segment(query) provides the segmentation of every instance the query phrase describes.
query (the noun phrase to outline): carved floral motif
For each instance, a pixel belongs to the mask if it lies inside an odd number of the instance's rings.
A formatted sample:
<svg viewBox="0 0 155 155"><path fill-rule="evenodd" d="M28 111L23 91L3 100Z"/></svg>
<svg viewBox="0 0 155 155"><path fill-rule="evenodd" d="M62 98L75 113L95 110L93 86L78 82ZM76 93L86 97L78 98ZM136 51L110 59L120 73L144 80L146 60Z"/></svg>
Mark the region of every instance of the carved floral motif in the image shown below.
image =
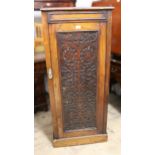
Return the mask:
<svg viewBox="0 0 155 155"><path fill-rule="evenodd" d="M58 43L58 47L60 58L60 63L61 81L62 89L61 87L62 97L63 113L64 121L64 130L68 130L81 129L91 127L96 127L96 110L97 76L97 63L98 41L98 31L80 31L78 32L58 32L57 35Z"/></svg>

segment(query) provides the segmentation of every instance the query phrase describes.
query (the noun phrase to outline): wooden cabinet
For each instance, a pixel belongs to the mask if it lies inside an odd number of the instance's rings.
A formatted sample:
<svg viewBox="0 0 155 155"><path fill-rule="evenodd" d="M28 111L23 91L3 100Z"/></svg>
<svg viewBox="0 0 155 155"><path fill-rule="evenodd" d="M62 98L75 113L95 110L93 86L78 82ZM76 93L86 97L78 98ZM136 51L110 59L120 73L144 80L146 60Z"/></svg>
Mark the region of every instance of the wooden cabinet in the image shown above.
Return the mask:
<svg viewBox="0 0 155 155"><path fill-rule="evenodd" d="M117 83L121 84L121 58L119 56L115 56L113 55L111 59L111 73L110 78L111 80L111 84Z"/></svg>
<svg viewBox="0 0 155 155"><path fill-rule="evenodd" d="M45 61L44 54L42 53L35 53L34 56L34 111L35 113L39 111L47 111L48 109L48 103L46 98L45 83L46 66L45 62L44 59Z"/></svg>
<svg viewBox="0 0 155 155"><path fill-rule="evenodd" d="M42 8L47 7L45 8L54 7L71 7L75 6L75 4L76 0L34 0L34 9L36 10L40 10Z"/></svg>
<svg viewBox="0 0 155 155"><path fill-rule="evenodd" d="M114 6L115 8L112 13L112 43L111 53L112 51L111 64L111 76L110 74L111 80L111 85L115 84L116 83L121 83L121 0L104 0L100 1L97 1L93 2L92 6L103 6L101 7L108 6Z"/></svg>
<svg viewBox="0 0 155 155"><path fill-rule="evenodd" d="M107 100L109 89L109 76L110 62L111 40L111 15L112 7L98 8L88 8L84 9L76 8L50 8L42 9L42 16L43 28L44 42L46 54L46 65L47 69L51 108L52 112L53 134L53 145L57 147L64 146L82 144L104 141L108 140L107 139L106 125L107 119Z"/></svg>
<svg viewBox="0 0 155 155"><path fill-rule="evenodd" d="M103 6L101 7L108 6L113 6L115 8L112 13L112 53L118 56L119 55L120 57L121 53L121 0L103 0L101 1L97 1L93 2L92 6L101 6L99 7Z"/></svg>

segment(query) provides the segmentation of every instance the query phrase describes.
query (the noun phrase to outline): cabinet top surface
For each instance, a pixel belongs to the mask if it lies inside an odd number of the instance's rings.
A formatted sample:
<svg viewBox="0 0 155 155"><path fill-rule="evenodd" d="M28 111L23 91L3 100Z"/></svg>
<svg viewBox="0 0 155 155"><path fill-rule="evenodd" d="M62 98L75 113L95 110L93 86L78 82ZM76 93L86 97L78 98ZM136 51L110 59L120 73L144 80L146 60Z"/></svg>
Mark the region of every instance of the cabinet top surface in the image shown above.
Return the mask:
<svg viewBox="0 0 155 155"><path fill-rule="evenodd" d="M109 7L87 7L83 8L79 7L81 8L77 7L61 7L53 8L55 7L51 8L41 8L41 11L97 11L108 10L112 10L115 8L111 6L107 6Z"/></svg>

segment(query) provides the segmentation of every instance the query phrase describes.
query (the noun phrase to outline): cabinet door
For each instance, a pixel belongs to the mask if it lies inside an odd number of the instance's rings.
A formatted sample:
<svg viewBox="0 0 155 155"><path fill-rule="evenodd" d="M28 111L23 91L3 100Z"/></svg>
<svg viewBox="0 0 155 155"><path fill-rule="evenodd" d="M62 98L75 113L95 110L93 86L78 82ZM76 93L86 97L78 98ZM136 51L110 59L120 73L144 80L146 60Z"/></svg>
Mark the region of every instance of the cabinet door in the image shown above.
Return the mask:
<svg viewBox="0 0 155 155"><path fill-rule="evenodd" d="M106 22L96 22L80 23L71 23L49 24L49 29L50 51L52 71L53 71L52 88L54 99L52 104L54 105L52 111L54 111L54 122L56 122L55 132L57 133L58 138L80 136L98 134L102 133L102 134L106 133L105 126L105 122L106 118L104 118L106 111L106 106L104 102L105 86L105 69L106 47Z"/></svg>

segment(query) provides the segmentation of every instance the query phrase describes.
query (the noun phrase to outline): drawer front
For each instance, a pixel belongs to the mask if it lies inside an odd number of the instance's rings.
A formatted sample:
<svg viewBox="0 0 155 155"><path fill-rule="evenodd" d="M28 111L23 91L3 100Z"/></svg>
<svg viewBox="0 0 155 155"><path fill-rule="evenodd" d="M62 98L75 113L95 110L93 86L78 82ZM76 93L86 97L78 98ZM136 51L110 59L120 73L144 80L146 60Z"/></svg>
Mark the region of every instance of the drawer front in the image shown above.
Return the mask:
<svg viewBox="0 0 155 155"><path fill-rule="evenodd" d="M59 137L69 137L94 134L100 133L104 133L103 128L104 99L105 69L106 45L106 23L92 22L85 23L77 22L78 23L49 24L49 30L51 53L51 61L52 65L53 75L54 94L58 94L54 97L58 107L60 107L56 109L58 115L59 133Z"/></svg>
<svg viewBox="0 0 155 155"><path fill-rule="evenodd" d="M94 14L93 12L89 12L88 14L81 13L83 12L77 13L78 12L74 13L74 11L71 15L69 12L65 12L67 13L62 15L60 12L54 14L50 13L48 15L48 22L51 23L56 23L60 22L58 23L62 22L60 23L64 22L62 23L67 22L73 22L71 23L79 21L81 22L94 21L106 21L107 19L107 14L106 12L103 14L98 13Z"/></svg>

